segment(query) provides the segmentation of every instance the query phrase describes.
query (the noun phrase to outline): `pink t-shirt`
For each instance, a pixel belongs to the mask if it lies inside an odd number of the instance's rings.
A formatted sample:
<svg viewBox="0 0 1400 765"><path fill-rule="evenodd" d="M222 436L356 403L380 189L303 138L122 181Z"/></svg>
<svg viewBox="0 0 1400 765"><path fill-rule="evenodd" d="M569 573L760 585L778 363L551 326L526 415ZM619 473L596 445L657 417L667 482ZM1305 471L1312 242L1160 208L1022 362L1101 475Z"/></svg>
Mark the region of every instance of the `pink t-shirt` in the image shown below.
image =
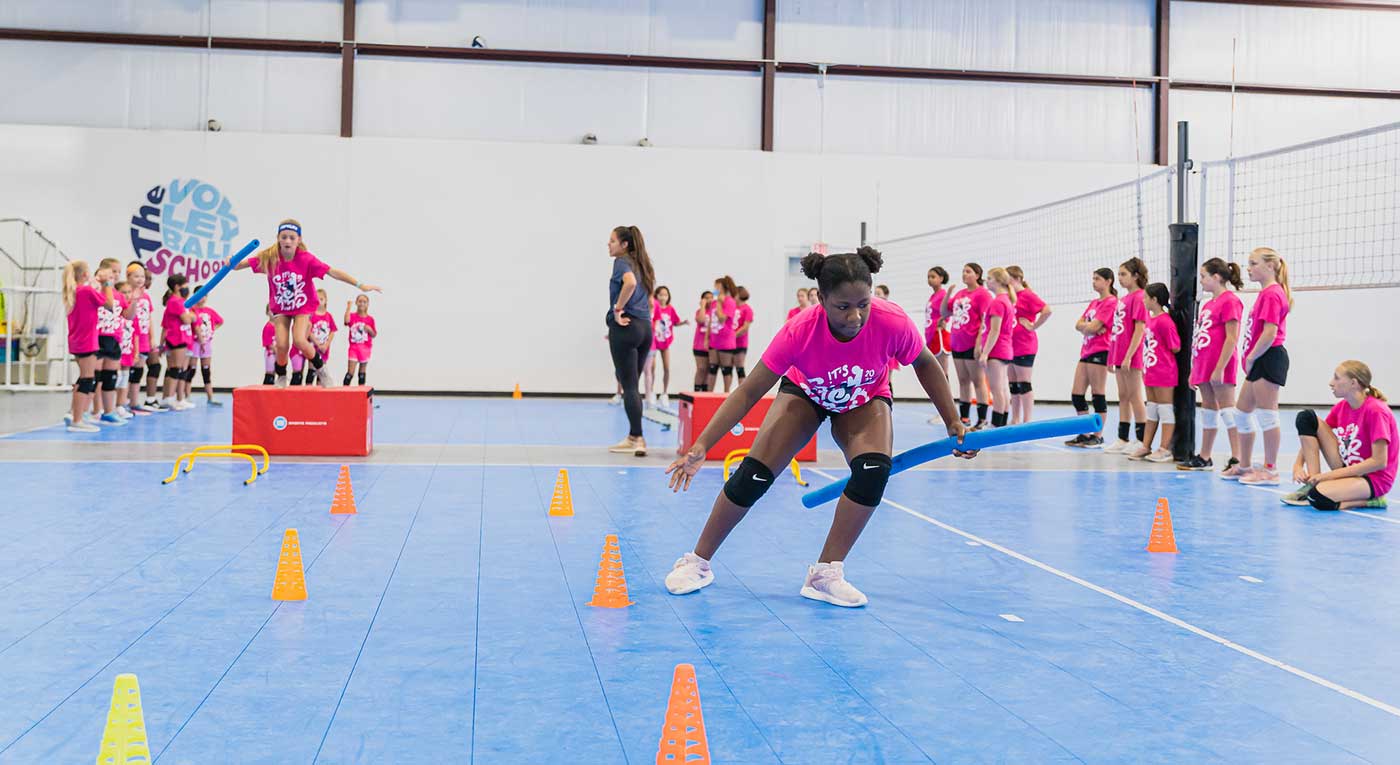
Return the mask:
<svg viewBox="0 0 1400 765"><path fill-rule="evenodd" d="M1096 320L1100 322L1102 328L1098 334L1084 337L1079 358L1083 359L1095 354L1108 352L1110 343L1110 334L1114 315L1118 300L1115 295L1109 295L1090 302L1081 318L1086 322Z"/></svg>
<svg viewBox="0 0 1400 765"><path fill-rule="evenodd" d="M73 354L84 354L96 352L98 346L98 308L106 303L106 299L102 292L90 285L77 286L73 307L68 314L68 351Z"/></svg>
<svg viewBox="0 0 1400 765"><path fill-rule="evenodd" d="M377 330L377 326L373 317L367 314L363 316L357 313L351 313L347 326L349 345L354 348L361 348L367 351L372 349L374 339L370 334L370 330Z"/></svg>
<svg viewBox="0 0 1400 765"><path fill-rule="evenodd" d="M947 289L941 288L932 293L926 306L925 315L924 337L926 345L932 343L937 336L943 302L947 295Z"/></svg>
<svg viewBox="0 0 1400 765"><path fill-rule="evenodd" d="M275 314L286 315L315 314L319 308L313 280L323 278L331 268L306 250L299 250L290 261L277 257L271 273L267 273L269 292L269 300ZM264 273L259 259L254 258L252 268L255 273Z"/></svg>
<svg viewBox="0 0 1400 765"><path fill-rule="evenodd" d="M711 315L710 311L703 309L697 309L694 316L695 322L693 349L701 351L709 350L708 337L709 319Z"/></svg>
<svg viewBox="0 0 1400 765"><path fill-rule="evenodd" d="M265 325L262 331L262 345L265 349L270 350L274 349L276 337L275 325L269 320Z"/></svg>
<svg viewBox="0 0 1400 765"><path fill-rule="evenodd" d="M1218 296L1211 299L1200 309L1193 333L1192 352L1192 365L1190 384L1194 386L1209 382L1220 359L1225 350L1227 324L1232 321L1238 322L1243 314L1242 303L1238 296L1228 289ZM1238 378L1238 364L1233 362L1238 350L1230 346L1228 360L1223 371L1223 384L1234 385Z"/></svg>
<svg viewBox="0 0 1400 765"><path fill-rule="evenodd" d="M1172 318L1166 311L1148 320L1143 340L1143 353L1145 369L1145 386L1150 387L1175 387L1178 380L1178 369L1175 354L1181 347L1180 337Z"/></svg>
<svg viewBox="0 0 1400 765"><path fill-rule="evenodd" d="M1373 443L1378 440L1388 441L1387 464L1383 470L1364 475L1371 483L1377 497L1386 495L1393 486L1397 473L1397 461L1400 457L1400 449L1397 445L1397 424L1394 416L1384 401L1368 396L1360 408L1354 410L1346 400L1337 402L1324 420L1337 437L1340 456L1345 466L1357 464L1370 458L1373 453Z"/></svg>
<svg viewBox="0 0 1400 765"><path fill-rule="evenodd" d="M326 355L330 350L328 343L332 332L338 331L338 327L331 314L316 312L311 317L308 336L316 346L327 345Z"/></svg>
<svg viewBox="0 0 1400 765"><path fill-rule="evenodd" d="M150 353L150 339L152 324L152 315L154 308L154 303L149 293L143 291L134 301L136 305L135 317L136 325L136 352L143 354Z"/></svg>
<svg viewBox="0 0 1400 765"><path fill-rule="evenodd" d="M732 351L736 346L735 331L738 325L738 318L737 302L731 297L725 297L722 301L722 307L725 317L722 321L719 316L720 311L716 310L712 311L710 319L710 347L715 350Z"/></svg>
<svg viewBox="0 0 1400 765"><path fill-rule="evenodd" d="M744 324L752 322L754 315L753 309L746 303L739 305L738 312L737 325L741 328ZM749 337L751 333L751 326L750 329L745 329L741 335L736 331L736 348L747 348L749 344Z"/></svg>
<svg viewBox="0 0 1400 765"><path fill-rule="evenodd" d="M1289 310L1287 296L1281 285L1275 283L1263 289L1251 308L1246 322L1243 344L1245 350L1240 362L1244 364L1254 349L1256 340L1262 332L1266 324L1277 324L1277 332L1271 347L1277 347L1284 344L1286 337L1286 320Z"/></svg>
<svg viewBox="0 0 1400 765"><path fill-rule="evenodd" d="M119 344L121 352L121 357L119 363L121 367L130 367L134 365L136 352L136 323L134 318L122 320L122 329Z"/></svg>
<svg viewBox="0 0 1400 765"><path fill-rule="evenodd" d="M984 287L980 286L973 290L963 289L953 298L948 327L951 333L950 350L960 352L972 350L976 344L982 321L982 315L993 299L992 293Z"/></svg>
<svg viewBox="0 0 1400 765"><path fill-rule="evenodd" d="M668 349L674 341L674 329L681 319L673 306L667 305L658 305L653 308L652 314L653 336L653 347L659 349Z"/></svg>
<svg viewBox="0 0 1400 765"><path fill-rule="evenodd" d="M806 308L804 307L794 307L789 309L786 318L790 319Z"/></svg>
<svg viewBox="0 0 1400 765"><path fill-rule="evenodd" d="M113 290L114 306L110 309L99 305L97 330L99 335L119 339L122 333L123 315L131 303L122 293Z"/></svg>
<svg viewBox="0 0 1400 765"><path fill-rule="evenodd" d="M890 397L889 374L891 359L903 365L912 364L924 349L921 333L904 311L890 303L878 299L872 301L868 321L853 339L843 342L832 336L824 310L804 311L785 323L763 353L762 362L768 369L796 384L814 402L833 413L850 411L877 397Z"/></svg>
<svg viewBox="0 0 1400 765"><path fill-rule="evenodd" d="M1012 322L1014 321L1015 309L1008 294L997 294L983 313L981 331L984 343L990 336L992 320L997 317L1002 319L997 336L988 354L988 358L1004 361L1011 360L1013 352L1013 333Z"/></svg>
<svg viewBox="0 0 1400 765"><path fill-rule="evenodd" d="M162 320L162 328L165 334L165 341L167 346L188 345L192 340L189 331L190 325L184 323L181 317L186 310L183 298L177 294L172 294L166 303Z"/></svg>
<svg viewBox="0 0 1400 765"><path fill-rule="evenodd" d="M1036 330L1024 328L1021 323L1022 318L1033 325L1046 305L1045 301L1030 289L1023 289L1017 293L1015 304L1015 319L1012 337L1012 352L1015 357L1038 354L1038 336Z"/></svg>
<svg viewBox="0 0 1400 765"><path fill-rule="evenodd" d="M1136 322L1146 322L1149 317L1145 304L1145 290L1134 290L1121 298L1116 305L1113 316L1109 350L1109 366L1120 366L1138 370L1143 370L1143 347L1140 341L1132 359L1126 359L1131 344Z"/></svg>
<svg viewBox="0 0 1400 765"><path fill-rule="evenodd" d="M195 338L202 345L206 346L211 343L216 326L222 324L224 320L214 309L206 306L193 308L193 312L196 317L193 325Z"/></svg>

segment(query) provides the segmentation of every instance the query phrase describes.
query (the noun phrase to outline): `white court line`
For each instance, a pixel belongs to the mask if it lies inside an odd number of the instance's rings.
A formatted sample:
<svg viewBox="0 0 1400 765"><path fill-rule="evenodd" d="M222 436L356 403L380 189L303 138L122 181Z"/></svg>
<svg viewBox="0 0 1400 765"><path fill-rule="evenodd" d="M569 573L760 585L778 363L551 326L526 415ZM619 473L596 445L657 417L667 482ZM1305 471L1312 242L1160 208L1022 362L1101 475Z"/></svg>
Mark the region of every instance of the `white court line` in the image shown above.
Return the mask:
<svg viewBox="0 0 1400 765"><path fill-rule="evenodd" d="M53 423L35 426L30 428L4 433L0 433L0 439L2 439L17 435L25 434L55 427L67 427L61 423Z"/></svg>
<svg viewBox="0 0 1400 765"><path fill-rule="evenodd" d="M1257 584L1262 583L1262 580L1252 576L1246 575L1240 575L1238 578L1246 582Z"/></svg>
<svg viewBox="0 0 1400 765"><path fill-rule="evenodd" d="M1093 591L1249 657L1341 694L1396 717L1400 719L1400 708L1386 703L1246 647L1133 599L1088 581L988 540L945 523L888 499L884 499L883 503L966 539L977 542L1010 557ZM812 472L834 481L834 477L814 468Z"/></svg>
<svg viewBox="0 0 1400 765"><path fill-rule="evenodd" d="M1000 614L999 617L1009 622L1018 623L1024 622L1024 619L1014 614Z"/></svg>
<svg viewBox="0 0 1400 765"><path fill-rule="evenodd" d="M1352 510L1342 510L1340 512L1372 520L1396 524L1400 524L1400 519L1385 517L1369 512L1365 513Z"/></svg>

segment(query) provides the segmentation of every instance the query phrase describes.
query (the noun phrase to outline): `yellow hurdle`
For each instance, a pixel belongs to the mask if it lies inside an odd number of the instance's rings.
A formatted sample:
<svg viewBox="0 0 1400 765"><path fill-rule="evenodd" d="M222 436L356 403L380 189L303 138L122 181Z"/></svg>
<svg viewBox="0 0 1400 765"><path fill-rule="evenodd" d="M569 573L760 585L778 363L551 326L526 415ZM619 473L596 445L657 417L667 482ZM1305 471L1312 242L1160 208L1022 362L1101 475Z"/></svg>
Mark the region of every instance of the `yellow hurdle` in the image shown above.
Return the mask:
<svg viewBox="0 0 1400 765"><path fill-rule="evenodd" d="M731 470L731 465L735 462L741 460L749 454L750 449L738 449L727 454L724 460L723 467L723 474L726 481L728 480ZM795 457L790 463L789 467L795 479L799 486L805 487L809 484L802 479L799 465Z"/></svg>
<svg viewBox="0 0 1400 765"><path fill-rule="evenodd" d="M248 460L250 464L250 478L244 481L245 486L251 484L261 474L266 472L270 463L269 455L262 446L247 444L238 445L207 445L201 446L192 451L180 455L175 462L171 475L161 482L168 485L177 478L181 470L182 463L186 463L184 469L186 473L191 471L197 459L220 458L239 458ZM261 471L259 470L257 460L251 455L243 453L250 450L260 453L263 459Z"/></svg>

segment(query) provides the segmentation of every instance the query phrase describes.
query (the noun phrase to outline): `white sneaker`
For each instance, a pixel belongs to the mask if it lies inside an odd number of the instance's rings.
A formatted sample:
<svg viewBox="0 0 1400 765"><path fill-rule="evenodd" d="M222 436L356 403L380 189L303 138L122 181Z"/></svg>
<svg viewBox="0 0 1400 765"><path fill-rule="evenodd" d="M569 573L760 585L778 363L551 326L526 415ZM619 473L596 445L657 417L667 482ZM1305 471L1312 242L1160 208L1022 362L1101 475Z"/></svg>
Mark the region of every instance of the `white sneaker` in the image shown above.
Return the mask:
<svg viewBox="0 0 1400 765"><path fill-rule="evenodd" d="M186 399L186 400L177 401L178 409L183 410L188 410L196 408L196 405L190 400Z"/></svg>
<svg viewBox="0 0 1400 765"><path fill-rule="evenodd" d="M124 406L121 406L116 408L115 412L122 417L129 420L134 418L135 416L131 410Z"/></svg>
<svg viewBox="0 0 1400 765"><path fill-rule="evenodd" d="M621 405L622 401L622 396L619 394L614 394L612 398L609 400L609 404L614 406Z"/></svg>
<svg viewBox="0 0 1400 765"><path fill-rule="evenodd" d="M673 569L665 578L665 584L670 594L679 595L691 593L711 584L715 579L709 562L692 552L687 552L674 564Z"/></svg>
<svg viewBox="0 0 1400 765"><path fill-rule="evenodd" d="M667 393L661 393L659 399L659 404L662 409L666 409L669 408L669 399Z"/></svg>
<svg viewBox="0 0 1400 765"><path fill-rule="evenodd" d="M316 369L314 373L317 383L322 387L330 387L330 372L327 365L323 365L320 369Z"/></svg>
<svg viewBox="0 0 1400 765"><path fill-rule="evenodd" d="M1129 451L1131 446L1130 442L1121 440L1114 440L1113 443L1106 445L1102 448L1102 452L1106 454L1122 454Z"/></svg>
<svg viewBox="0 0 1400 765"><path fill-rule="evenodd" d="M77 424L70 424L66 427L68 432L77 433L93 433L100 432L100 427L84 422ZM71 414L69 418L71 421Z"/></svg>
<svg viewBox="0 0 1400 765"><path fill-rule="evenodd" d="M1147 461L1155 463L1168 463L1174 461L1174 457L1173 452L1167 449L1159 448L1145 458Z"/></svg>
<svg viewBox="0 0 1400 765"><path fill-rule="evenodd" d="M844 607L857 607L866 605L868 601L866 596L845 580L843 561L837 561L829 563L817 563L810 566L800 594L804 597Z"/></svg>
<svg viewBox="0 0 1400 765"><path fill-rule="evenodd" d="M1126 448L1123 449L1121 453L1131 459L1138 453L1145 451L1149 454L1151 450L1146 449L1141 441L1131 441Z"/></svg>
<svg viewBox="0 0 1400 765"><path fill-rule="evenodd" d="M100 418L96 415L89 411L83 413L83 423L95 425L98 424Z"/></svg>

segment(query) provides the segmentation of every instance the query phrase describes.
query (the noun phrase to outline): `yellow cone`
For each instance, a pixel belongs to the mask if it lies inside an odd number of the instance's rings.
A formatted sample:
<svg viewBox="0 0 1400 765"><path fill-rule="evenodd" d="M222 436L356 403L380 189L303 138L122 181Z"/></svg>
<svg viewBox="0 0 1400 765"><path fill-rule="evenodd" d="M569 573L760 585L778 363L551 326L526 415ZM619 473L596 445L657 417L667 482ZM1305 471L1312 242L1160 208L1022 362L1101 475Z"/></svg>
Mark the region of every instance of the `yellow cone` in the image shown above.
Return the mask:
<svg viewBox="0 0 1400 765"><path fill-rule="evenodd" d="M116 677L100 751L96 761L97 765L134 765L138 763L149 763L151 758L145 726L138 680L135 674L121 674Z"/></svg>

